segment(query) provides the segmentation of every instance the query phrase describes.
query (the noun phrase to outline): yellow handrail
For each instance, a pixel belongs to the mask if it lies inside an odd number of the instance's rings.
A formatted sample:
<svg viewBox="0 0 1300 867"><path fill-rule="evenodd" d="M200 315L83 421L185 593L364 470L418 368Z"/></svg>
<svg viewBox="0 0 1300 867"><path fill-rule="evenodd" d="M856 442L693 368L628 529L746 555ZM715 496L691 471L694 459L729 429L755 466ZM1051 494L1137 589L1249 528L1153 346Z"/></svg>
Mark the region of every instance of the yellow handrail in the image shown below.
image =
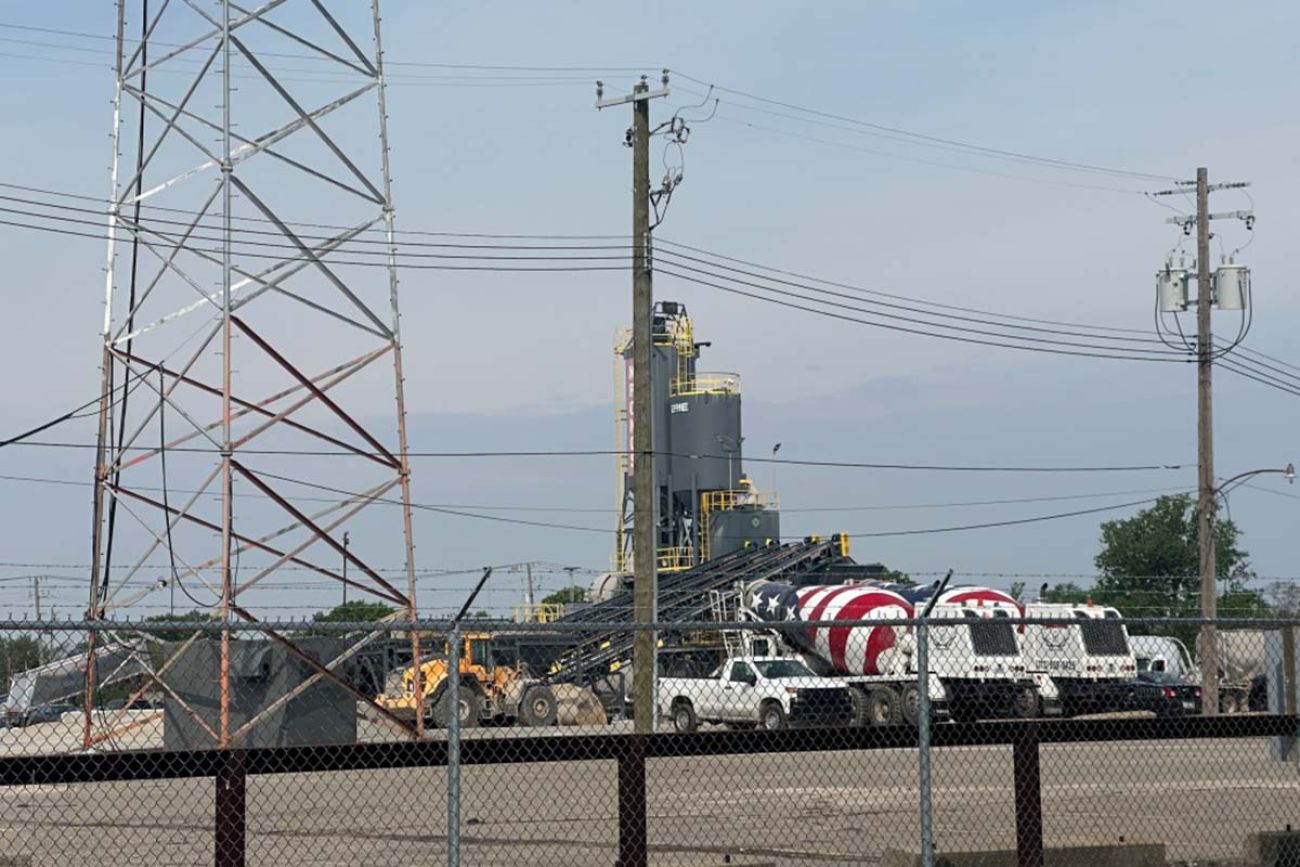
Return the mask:
<svg viewBox="0 0 1300 867"><path fill-rule="evenodd" d="M683 396L707 394L731 395L740 393L740 376L734 373L720 372L697 373L692 377L676 377L670 384L670 396Z"/></svg>

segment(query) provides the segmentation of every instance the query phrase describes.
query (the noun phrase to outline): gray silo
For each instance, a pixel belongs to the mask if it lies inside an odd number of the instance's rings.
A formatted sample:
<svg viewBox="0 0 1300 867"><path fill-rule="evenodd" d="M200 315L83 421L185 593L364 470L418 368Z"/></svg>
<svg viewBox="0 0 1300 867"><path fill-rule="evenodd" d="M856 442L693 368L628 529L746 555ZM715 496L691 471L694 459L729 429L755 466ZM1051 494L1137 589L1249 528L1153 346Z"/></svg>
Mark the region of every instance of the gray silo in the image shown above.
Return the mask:
<svg viewBox="0 0 1300 867"><path fill-rule="evenodd" d="M655 452L655 487L658 494L656 541L659 571L676 571L745 546L779 540L779 515L773 495L755 492L743 473L740 381L737 374L698 371L700 351L710 344L695 341L693 324L683 304L672 302L656 303L652 328L653 447ZM624 384L620 436L630 452L632 425L630 391L632 357L630 341L625 334L617 348ZM623 517L619 526L619 561L625 569L631 514L631 460L623 459L620 466Z"/></svg>

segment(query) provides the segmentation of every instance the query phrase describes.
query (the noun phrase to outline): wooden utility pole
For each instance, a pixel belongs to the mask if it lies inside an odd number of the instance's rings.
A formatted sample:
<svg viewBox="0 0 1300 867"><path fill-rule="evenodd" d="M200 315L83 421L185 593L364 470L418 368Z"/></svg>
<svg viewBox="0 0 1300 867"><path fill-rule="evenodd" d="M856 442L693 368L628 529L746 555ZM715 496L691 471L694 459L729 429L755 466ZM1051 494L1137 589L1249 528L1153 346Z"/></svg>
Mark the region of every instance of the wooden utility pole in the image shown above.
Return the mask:
<svg viewBox="0 0 1300 867"><path fill-rule="evenodd" d="M649 253L650 236L649 113L648 85L643 82L634 88L632 140L633 150L633 402L633 502L634 516L633 539L634 580L633 589L634 618L638 624L652 623L656 618L657 592L653 458L652 359L652 325L653 295ZM641 733L653 732L655 711L655 634L643 627L634 637L633 655L634 691L634 731Z"/></svg>
<svg viewBox="0 0 1300 867"><path fill-rule="evenodd" d="M1201 614L1209 621L1217 616L1217 560L1215 540L1215 513L1217 505L1213 459L1212 369L1213 353L1211 329L1212 295L1210 260L1210 228L1208 171L1203 167L1196 170L1197 286L1198 446L1198 535L1201 584ZM1209 715L1219 713L1217 636L1215 624L1208 622L1202 626L1200 636L1200 659L1202 679L1203 713Z"/></svg>
<svg viewBox="0 0 1300 867"><path fill-rule="evenodd" d="M1193 224L1196 229L1197 296L1196 300L1197 336L1195 347L1197 361L1198 477L1197 527L1202 625L1199 632L1198 647L1202 681L1202 712L1208 715L1219 713L1219 668L1216 624L1212 621L1217 617L1217 573L1216 528L1217 501L1222 488L1215 485L1213 443L1212 372L1215 355L1211 332L1212 310L1223 302L1225 309L1244 311L1250 303L1248 288L1236 287L1237 298L1217 299L1210 259L1211 222L1216 219L1242 219L1248 231L1253 227L1253 210L1213 213L1209 212L1209 194L1216 191L1249 187L1249 182L1209 184L1207 168L1197 168L1195 184L1196 217L1176 216L1165 221L1181 226L1188 234ZM1176 314L1187 308L1188 300L1185 284L1179 302L1177 290L1172 297L1158 299L1161 311ZM1177 187L1150 194L1156 196L1184 196L1193 182L1179 181ZM1294 478L1293 470L1290 466L1285 470L1256 470L1234 477L1232 481L1261 472L1278 472Z"/></svg>
<svg viewBox="0 0 1300 867"><path fill-rule="evenodd" d="M631 402L633 501L633 620L642 627L634 634L632 695L635 733L652 733L656 714L656 634L646 626L657 619L656 509L653 454L652 328L653 304L651 249L651 217L649 101L669 95L666 70L662 88L652 93L644 75L630 95L604 100L602 82L597 82L597 109L631 102L634 120L627 140L633 151L633 220L632 243L633 301L633 393Z"/></svg>

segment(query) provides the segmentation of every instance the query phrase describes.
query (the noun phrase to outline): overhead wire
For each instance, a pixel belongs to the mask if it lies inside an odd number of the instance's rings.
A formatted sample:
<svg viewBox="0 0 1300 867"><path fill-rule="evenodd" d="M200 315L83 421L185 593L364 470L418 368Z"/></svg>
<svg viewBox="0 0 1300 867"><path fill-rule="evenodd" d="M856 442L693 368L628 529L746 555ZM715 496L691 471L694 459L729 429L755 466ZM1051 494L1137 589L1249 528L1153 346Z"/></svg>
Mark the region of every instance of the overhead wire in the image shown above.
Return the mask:
<svg viewBox="0 0 1300 867"><path fill-rule="evenodd" d="M810 467L954 472L1051 474L1056 473L1104 473L1184 470L1193 465L1178 463L1114 465L973 465L894 463L763 457L750 457L745 459L749 463L771 464ZM571 458L625 456L633 453L626 450L604 449L554 449L548 450L409 451L404 454L407 458L430 459ZM361 450L331 451L306 449L240 448L239 454L266 456L327 457L366 458L380 456L379 452L365 452ZM699 460L727 461L729 456L655 450L654 456ZM92 443L38 441L23 444L38 447L66 449L98 448ZM205 454L220 454L215 448L176 446L169 451ZM151 446L134 446L134 450L156 451Z"/></svg>
<svg viewBox="0 0 1300 867"><path fill-rule="evenodd" d="M1137 494L1182 492L1183 487L1164 487L1056 495L943 502L904 503L862 505L784 506L779 510L784 514L851 513L856 512L934 510L1093 499ZM523 505L472 503L412 503L413 507L434 509L509 512L616 514L618 510L614 506L602 507L584 507L561 505ZM0 474L0 482L5 481L79 487L91 487L94 483L80 480ZM292 496L288 498L295 502L335 503L339 500L335 497ZM132 486L133 491L155 491L162 489L145 486ZM399 500L382 499L374 501L380 504L402 505ZM262 495L251 493L236 494L236 497L259 499ZM171 493L201 493L193 490L179 490L173 487Z"/></svg>
<svg viewBox="0 0 1300 867"><path fill-rule="evenodd" d="M922 336L935 337L951 341L1002 348L1069 356L1111 359L1186 363L1187 359L1171 352L1166 356L1132 354L1137 350L1122 352L1102 347L1084 347L1077 344L1062 346L1037 346L933 331L918 327L859 317L811 306L797 301L855 310L847 305L828 302L786 291L767 289L774 297L743 289L731 284L744 281L716 282L669 270L661 266L656 268L657 272L692 284L709 287L732 294L859 325Z"/></svg>
<svg viewBox="0 0 1300 867"><path fill-rule="evenodd" d="M896 308L926 317L939 318L944 315L933 311L955 311L950 317L955 321L965 321L998 329L993 336L1023 344L1035 341L1021 340L1022 335L1014 333L1023 330L1031 333L1058 334L1065 336L1080 336L1090 340L1109 341L1117 344L1155 342L1154 338L1146 336L1148 332L1105 325L1097 325L1007 314L948 304L857 286L839 281L828 280L735 257L668 239L660 239L659 253L673 264L683 268L705 273L716 279L727 280L731 275L696 268L676 260L680 259L745 276L752 276L765 281L775 281L780 286L788 285L824 294L833 292L822 287L832 287L845 290L853 296L862 295L864 303L882 305L898 302ZM446 255L450 258L476 261L482 256L496 258L495 254L479 254L477 250L520 249L532 251L543 250L548 255L537 259L546 258L548 262L556 257L550 251L556 248L567 255L570 250L602 249L607 248L619 250L627 249L622 245L566 245L456 244L419 242L415 243L403 243L398 255L411 257L423 255L417 253L403 252L402 248L435 248L472 249L475 253L435 254ZM1089 350L1080 354L1108 357L1118 354L1113 352L1103 352L1103 347L1098 344L1080 348ZM51 195L68 195L55 191L50 191L18 185L0 184L6 186ZM1130 354L1147 355L1154 353L1145 347L1133 347ZM279 235L280 233L242 228L238 231L259 234ZM952 331L946 322L927 322L929 326ZM792 280L773 278L769 273L797 279ZM7 197L29 203L40 201L23 199L19 197ZM678 250L688 250L701 256L690 256ZM765 287L771 295L777 293L775 287ZM257 242L240 240L244 244L256 246ZM543 270L561 270L548 264ZM167 221L188 226L188 221ZM844 293L835 292L830 297L841 297ZM85 213L98 213L89 209L79 209ZM165 247L169 244L161 240L157 245ZM888 302L867 299L888 298ZM822 299L806 299L818 304ZM97 238L103 237L97 232L91 234ZM875 315L877 311L871 310L868 315ZM593 236L574 236L587 239ZM750 281L741 281L739 285L744 285ZM88 200L98 200L87 195ZM1031 347L1021 346L1016 347L1026 349ZM516 239L522 236L508 236ZM601 236L617 238L621 236ZM51 206L65 208L70 206ZM973 314L968 316L956 314ZM384 243L377 240L376 244Z"/></svg>
<svg viewBox="0 0 1300 867"><path fill-rule="evenodd" d="M732 88L692 76L678 69L670 69L671 74L703 86L756 102L798 112L803 114L844 123L877 133L882 133L920 143L926 143L943 148L964 151L1016 162L1032 163L1055 169L1132 178L1145 181L1176 181L1181 179L1172 176L1042 156L1026 152L992 147L947 137L936 136L903 128L866 121L850 116L808 107Z"/></svg>
<svg viewBox="0 0 1300 867"><path fill-rule="evenodd" d="M1058 335L1143 344L1160 344L1156 338L1081 331L1082 325L1067 329L1003 322L984 317L931 312L910 304L876 300L865 296L875 294L868 290L841 284L845 289L853 289L852 293L822 288L813 282L799 282L763 274L730 265L715 263L703 258L681 254L672 250L659 249L658 253L675 259L698 263L783 286L797 288L840 299L845 299L934 318L945 317L956 321L987 325L1004 330L1019 330L1039 334ZM730 280L757 288L768 288L763 285L674 261L674 267L718 279ZM936 324L914 318L898 316L900 320L925 324ZM941 327L985 333L981 330L943 325ZM1164 350L1133 349L1132 351L1157 352L1164 354ZM1017 339L1031 340L1035 338L1017 336ZM857 306L848 309L863 310ZM828 282L816 279L816 283Z"/></svg>
<svg viewBox="0 0 1300 867"><path fill-rule="evenodd" d="M1095 514L1139 506L1155 502L1155 498L1113 504L1093 508L1015 519L960 525L907 530L856 532L849 533L850 537L865 538L875 538L926 535L1009 527Z"/></svg>

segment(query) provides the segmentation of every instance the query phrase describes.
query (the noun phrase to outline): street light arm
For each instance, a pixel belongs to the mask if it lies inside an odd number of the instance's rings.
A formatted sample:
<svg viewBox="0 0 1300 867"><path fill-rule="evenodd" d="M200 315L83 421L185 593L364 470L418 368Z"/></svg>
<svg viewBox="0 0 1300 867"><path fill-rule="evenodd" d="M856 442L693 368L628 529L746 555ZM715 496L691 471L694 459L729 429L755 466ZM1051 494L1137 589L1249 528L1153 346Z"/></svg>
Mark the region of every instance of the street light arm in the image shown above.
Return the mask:
<svg viewBox="0 0 1300 867"><path fill-rule="evenodd" d="M1226 480L1216 487L1216 493L1224 495L1232 484L1257 475L1270 474L1279 474L1285 476L1289 482L1294 483L1296 472L1293 463L1288 463L1287 467L1280 469L1273 468L1257 469L1241 473Z"/></svg>

